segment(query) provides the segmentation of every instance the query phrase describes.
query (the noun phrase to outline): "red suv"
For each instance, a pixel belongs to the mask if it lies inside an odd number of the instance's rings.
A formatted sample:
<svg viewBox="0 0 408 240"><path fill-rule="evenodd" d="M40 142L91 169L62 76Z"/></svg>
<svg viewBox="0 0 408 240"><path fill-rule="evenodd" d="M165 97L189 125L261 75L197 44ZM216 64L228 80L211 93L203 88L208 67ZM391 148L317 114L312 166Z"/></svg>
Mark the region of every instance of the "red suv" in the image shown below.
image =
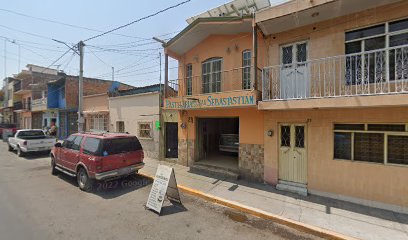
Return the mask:
<svg viewBox="0 0 408 240"><path fill-rule="evenodd" d="M52 174L55 175L59 171L77 178L78 185L81 190L88 191L92 190L92 187L95 180L109 180L115 178L136 174L144 165L143 161L144 157L143 149L137 137L127 134L121 134L105 133L101 134L85 133L78 133L70 136L62 143L56 143L51 152L51 160Z"/></svg>

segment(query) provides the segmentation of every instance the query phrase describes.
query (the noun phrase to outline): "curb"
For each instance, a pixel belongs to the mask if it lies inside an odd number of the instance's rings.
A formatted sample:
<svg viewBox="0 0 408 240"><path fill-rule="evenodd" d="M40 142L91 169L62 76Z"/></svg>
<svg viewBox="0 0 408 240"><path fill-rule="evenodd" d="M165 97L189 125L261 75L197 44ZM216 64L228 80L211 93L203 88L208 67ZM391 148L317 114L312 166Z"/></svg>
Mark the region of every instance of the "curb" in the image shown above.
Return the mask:
<svg viewBox="0 0 408 240"><path fill-rule="evenodd" d="M305 233L312 234L312 235L327 239L340 240L354 240L357 238L350 237L345 235L321 228L311 225L303 223L266 212L262 210L243 205L239 203L227 200L193 189L177 184L178 188L183 192L190 195L198 197L207 201L225 206L253 216L272 221L289 227ZM154 177L141 173L137 173L140 175L147 178L154 180Z"/></svg>

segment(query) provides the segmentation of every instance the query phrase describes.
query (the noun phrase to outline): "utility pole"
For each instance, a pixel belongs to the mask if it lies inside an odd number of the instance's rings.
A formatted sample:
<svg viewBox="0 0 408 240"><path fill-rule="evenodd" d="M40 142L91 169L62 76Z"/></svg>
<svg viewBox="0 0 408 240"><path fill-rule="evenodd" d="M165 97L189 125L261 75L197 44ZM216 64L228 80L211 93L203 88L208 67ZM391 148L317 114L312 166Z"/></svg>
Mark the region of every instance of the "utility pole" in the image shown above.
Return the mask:
<svg viewBox="0 0 408 240"><path fill-rule="evenodd" d="M83 50L84 45L83 41L80 41L78 44L79 51L80 55L80 62L79 81L79 90L78 109L78 132L82 132L84 123L83 114L82 109L83 111L83 64L84 52L84 48Z"/></svg>
<svg viewBox="0 0 408 240"><path fill-rule="evenodd" d="M114 81L114 67L112 67L112 81Z"/></svg>

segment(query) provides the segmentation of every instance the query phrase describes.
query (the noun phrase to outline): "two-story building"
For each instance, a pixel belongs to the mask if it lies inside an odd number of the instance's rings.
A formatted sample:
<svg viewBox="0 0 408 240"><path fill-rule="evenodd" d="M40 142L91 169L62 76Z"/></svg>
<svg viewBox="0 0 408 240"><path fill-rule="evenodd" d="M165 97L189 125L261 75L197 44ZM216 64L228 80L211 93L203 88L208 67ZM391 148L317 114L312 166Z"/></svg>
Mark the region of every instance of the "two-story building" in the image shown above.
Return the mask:
<svg viewBox="0 0 408 240"><path fill-rule="evenodd" d="M163 106L165 119L169 117L166 111L177 110L177 125L173 122L164 122L166 151L174 151L174 132L178 132L178 154L168 154L172 156L177 156L178 163L187 166L199 173L226 173L234 178L239 176L258 181L263 181L264 173L264 163L263 111L258 111L257 103L261 96L260 87L261 68L266 52L257 52L258 46L263 46L263 42L257 41L258 37L251 10L244 6L242 7L227 4L221 9L231 9L231 13L225 12L218 12L220 8L210 10L206 14L192 18L190 24L182 31L165 45L166 63L170 57L178 61L178 79L168 79L168 66L165 75L168 86L165 90L165 97ZM258 1L257 5L250 7L259 8L269 6L269 1ZM217 16L212 17L207 14Z"/></svg>
<svg viewBox="0 0 408 240"><path fill-rule="evenodd" d="M408 52L408 1L363 0L353 1L329 0L292 0L285 3L258 10L254 19L242 11L240 16L217 14L210 10L205 16L192 18L187 28L165 44L166 62L168 67L168 57L176 59L179 65L178 79L169 79L167 66L164 105L164 120L165 150L174 151L174 144L167 140L167 133L178 131L178 163L187 166L196 171L228 171L252 180L263 181L283 190L293 191L302 194L315 194L398 211L408 211L408 187L405 183L408 179ZM177 110L177 116L166 122L168 110L172 116Z"/></svg>
<svg viewBox="0 0 408 240"><path fill-rule="evenodd" d="M58 128L58 138L64 138L78 131L78 99L79 80L78 76L63 75L63 77L55 81L48 82L47 101L47 111L52 114L49 115L50 118L44 118L44 125L54 122ZM132 86L114 81L89 78L83 78L83 92L84 96L105 93L133 88Z"/></svg>
<svg viewBox="0 0 408 240"><path fill-rule="evenodd" d="M262 41L266 42L266 65L263 69L263 79L262 100L258 107L263 113L264 118L262 135L264 140L264 178L266 182L275 185L280 189L321 195L393 210L407 212L408 204L408 143L408 1L384 0L341 1L337 0L294 0L256 13L256 23L262 32Z"/></svg>

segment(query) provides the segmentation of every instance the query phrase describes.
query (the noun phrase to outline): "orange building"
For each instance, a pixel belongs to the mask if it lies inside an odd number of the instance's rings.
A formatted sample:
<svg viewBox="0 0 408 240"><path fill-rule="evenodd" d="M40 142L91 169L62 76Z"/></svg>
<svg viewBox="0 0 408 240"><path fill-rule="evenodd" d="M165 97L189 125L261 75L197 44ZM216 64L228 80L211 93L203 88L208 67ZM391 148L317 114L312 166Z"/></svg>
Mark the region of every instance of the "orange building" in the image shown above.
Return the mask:
<svg viewBox="0 0 408 240"><path fill-rule="evenodd" d="M336 0L294 0L257 11L254 17L209 17L197 18L178 35L166 44L166 55L179 61L179 80L167 79L168 87L163 109L178 112L178 162L197 171L230 172L248 179L266 182L282 190L292 191L302 194L315 194L401 212L408 212L408 133L408 2L395 0L385 1L375 0L342 1Z"/></svg>

